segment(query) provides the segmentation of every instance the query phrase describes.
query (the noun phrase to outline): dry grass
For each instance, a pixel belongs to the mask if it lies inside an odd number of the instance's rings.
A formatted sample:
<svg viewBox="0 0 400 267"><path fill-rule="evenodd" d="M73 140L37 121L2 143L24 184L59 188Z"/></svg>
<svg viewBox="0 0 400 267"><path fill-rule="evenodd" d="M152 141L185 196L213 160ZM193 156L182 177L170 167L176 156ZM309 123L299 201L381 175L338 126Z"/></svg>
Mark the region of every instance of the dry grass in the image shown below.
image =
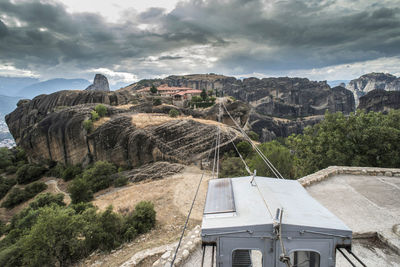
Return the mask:
<svg viewBox="0 0 400 267"><path fill-rule="evenodd" d="M96 129L105 123L110 120L110 117L103 117L93 123L94 129Z"/></svg>
<svg viewBox="0 0 400 267"><path fill-rule="evenodd" d="M216 126L220 124L221 128L226 128L226 125L213 120L208 120L204 119L194 118L191 116L178 116L174 118L162 113L140 113L132 115L132 122L136 127L140 128L144 128L148 126L154 126L162 124L170 121L177 120L191 120L196 121L203 124L214 125Z"/></svg>
<svg viewBox="0 0 400 267"><path fill-rule="evenodd" d="M95 255L85 261L84 266L92 264L97 261L98 266L118 266L126 261L137 252L149 248L171 243L177 241L181 232L183 226L199 181L203 171L194 166L187 166L181 173L159 180L134 184L129 185L116 191L109 191L98 196L93 203L103 211L109 204L113 205L115 211L121 211L132 210L137 203L143 200L151 201L154 203L157 214L157 221L155 229L149 233L139 238L134 242L127 244L121 249L111 254ZM197 200L196 201L189 224L190 229L201 222L208 181L211 177L209 174L204 176Z"/></svg>

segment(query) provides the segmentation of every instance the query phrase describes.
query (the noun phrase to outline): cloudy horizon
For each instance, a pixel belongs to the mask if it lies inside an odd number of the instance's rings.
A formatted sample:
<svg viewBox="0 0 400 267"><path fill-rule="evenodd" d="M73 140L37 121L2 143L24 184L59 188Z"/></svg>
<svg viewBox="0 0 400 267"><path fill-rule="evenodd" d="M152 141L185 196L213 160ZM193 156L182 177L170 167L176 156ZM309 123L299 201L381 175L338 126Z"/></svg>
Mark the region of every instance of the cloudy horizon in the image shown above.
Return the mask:
<svg viewBox="0 0 400 267"><path fill-rule="evenodd" d="M370 0L347 1L341 0L309 1L229 0L204 1L198 0L176 1L150 1L106 0L95 4L90 1L62 0L0 0L0 76L25 77L35 77L42 80L54 78L84 78L92 81L94 73L104 73L114 84L119 82L130 83L140 79L163 77L174 74L205 73L216 73L238 77L265 77L288 76L306 77L313 80L350 80L370 72L384 72L400 76L400 9L397 0L374 1Z"/></svg>

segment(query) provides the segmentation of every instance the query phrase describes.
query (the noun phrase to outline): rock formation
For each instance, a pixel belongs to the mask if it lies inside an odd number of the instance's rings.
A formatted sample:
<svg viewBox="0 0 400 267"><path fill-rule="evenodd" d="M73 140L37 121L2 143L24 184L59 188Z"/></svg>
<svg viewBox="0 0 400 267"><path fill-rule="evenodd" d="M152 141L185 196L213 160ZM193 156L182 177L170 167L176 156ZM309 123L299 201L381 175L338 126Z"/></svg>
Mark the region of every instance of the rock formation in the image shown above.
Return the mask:
<svg viewBox="0 0 400 267"><path fill-rule="evenodd" d="M389 91L400 91L400 79L390 74L384 73L370 73L361 76L357 79L350 81L346 88L353 92L356 103L356 107L358 106L360 98L369 92L377 89Z"/></svg>
<svg viewBox="0 0 400 267"><path fill-rule="evenodd" d="M85 90L98 91L110 91L109 86L108 80L107 79L104 75L100 74L96 74L94 80L93 84L92 84L85 89Z"/></svg>
<svg viewBox="0 0 400 267"><path fill-rule="evenodd" d="M173 105L163 109L159 106L155 107L148 103L144 103L135 105L129 104L132 96L126 92L74 91L62 91L47 95L42 95L30 100L21 101L16 109L6 117L6 121L16 141L27 153L31 161L35 162L44 161L54 161L68 164L89 163L93 161L102 160L112 162L120 166L138 166L157 161L167 161L187 164L193 162L197 162L208 155L209 151L213 148L217 126L216 122L209 123L189 117L174 119L165 114L165 121L152 123L150 118L145 127L136 122L133 115L144 112L164 111L166 114ZM96 103L102 103L108 108L108 117L94 123L94 130L88 133L83 126L83 121L89 119ZM229 127L224 126L221 136L221 143L223 147L229 145L230 141L241 137L237 131ZM212 116L206 112L200 112L196 113L189 109L181 109L182 114L187 113L194 117L205 118ZM246 113L236 112L228 105L233 114L238 114L236 121L247 120Z"/></svg>
<svg viewBox="0 0 400 267"><path fill-rule="evenodd" d="M370 111L381 112L387 112L391 109L400 109L400 91L374 90L359 98L359 109L363 109L368 112Z"/></svg>
<svg viewBox="0 0 400 267"><path fill-rule="evenodd" d="M195 75L174 76L170 76L164 79L148 80L144 80L120 90L125 91L133 92L137 89L153 84L157 85L166 84L170 86L187 87L191 87L195 89L202 89L218 91L231 96L248 104L252 111L247 126L259 134L262 141L268 141L277 137L285 137L293 133L301 133L305 126L315 124L321 119L313 117L323 115L327 110L331 112L341 112L347 114L355 110L354 98L352 93L343 87L339 86L332 88L324 81L321 82L311 81L305 78L290 78L286 77L276 78L266 78L262 79L254 78L249 78L241 80L231 77L213 74L193 74Z"/></svg>

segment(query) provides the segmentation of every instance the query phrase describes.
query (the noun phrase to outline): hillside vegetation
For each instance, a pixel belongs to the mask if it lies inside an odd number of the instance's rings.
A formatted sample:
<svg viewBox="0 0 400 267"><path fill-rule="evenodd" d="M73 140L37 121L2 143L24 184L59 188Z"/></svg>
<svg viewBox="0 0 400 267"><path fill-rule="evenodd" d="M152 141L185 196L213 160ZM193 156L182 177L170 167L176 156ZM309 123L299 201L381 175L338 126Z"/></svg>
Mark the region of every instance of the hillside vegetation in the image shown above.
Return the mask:
<svg viewBox="0 0 400 267"><path fill-rule="evenodd" d="M340 113L326 113L324 120L314 126L305 128L304 134L292 135L287 138L281 138L276 141L261 144L258 146L277 168L285 178L293 179L302 177L332 165L347 166L363 166L400 168L400 110L393 110L386 114L375 112L368 112L358 111L347 116ZM252 171L257 169L257 175L275 177L261 160L259 156L254 153L248 143L242 142L237 145L239 150ZM225 154L221 163L221 177L248 175L243 165L235 150Z"/></svg>

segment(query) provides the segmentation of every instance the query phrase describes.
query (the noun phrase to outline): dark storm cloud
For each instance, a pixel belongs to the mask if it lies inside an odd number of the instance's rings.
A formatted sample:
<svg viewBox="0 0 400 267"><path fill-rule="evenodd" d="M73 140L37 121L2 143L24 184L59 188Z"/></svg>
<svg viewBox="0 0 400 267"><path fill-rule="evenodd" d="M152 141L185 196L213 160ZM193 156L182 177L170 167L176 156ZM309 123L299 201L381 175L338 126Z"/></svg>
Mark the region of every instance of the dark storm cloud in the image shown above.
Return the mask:
<svg viewBox="0 0 400 267"><path fill-rule="evenodd" d="M6 25L0 20L0 38L1 38L7 35L8 34L8 30Z"/></svg>
<svg viewBox="0 0 400 267"><path fill-rule="evenodd" d="M168 13L163 9L153 8L141 13L127 12L126 20L116 23L110 23L98 14L84 13L69 14L61 4L34 1L22 2L3 0L0 4L0 14L16 19L23 24L19 27L0 21L0 61L11 62L19 68L47 69L53 65L70 64L83 69L106 67L111 68L116 64L122 65L122 69L136 71L120 62L136 62L138 69L142 68L139 63L150 56L156 56L159 60L182 61L184 56L171 52L197 45L208 45L207 56L217 58L215 65L210 71L228 72L237 66L245 73L274 70L290 70L302 68L313 68L400 55L400 11L395 2L370 1L370 4L354 8L356 2L352 3L353 7L343 7L336 1L263 1L259 0L205 1L196 0L179 3L174 10ZM145 73L162 73L162 70L152 69Z"/></svg>

